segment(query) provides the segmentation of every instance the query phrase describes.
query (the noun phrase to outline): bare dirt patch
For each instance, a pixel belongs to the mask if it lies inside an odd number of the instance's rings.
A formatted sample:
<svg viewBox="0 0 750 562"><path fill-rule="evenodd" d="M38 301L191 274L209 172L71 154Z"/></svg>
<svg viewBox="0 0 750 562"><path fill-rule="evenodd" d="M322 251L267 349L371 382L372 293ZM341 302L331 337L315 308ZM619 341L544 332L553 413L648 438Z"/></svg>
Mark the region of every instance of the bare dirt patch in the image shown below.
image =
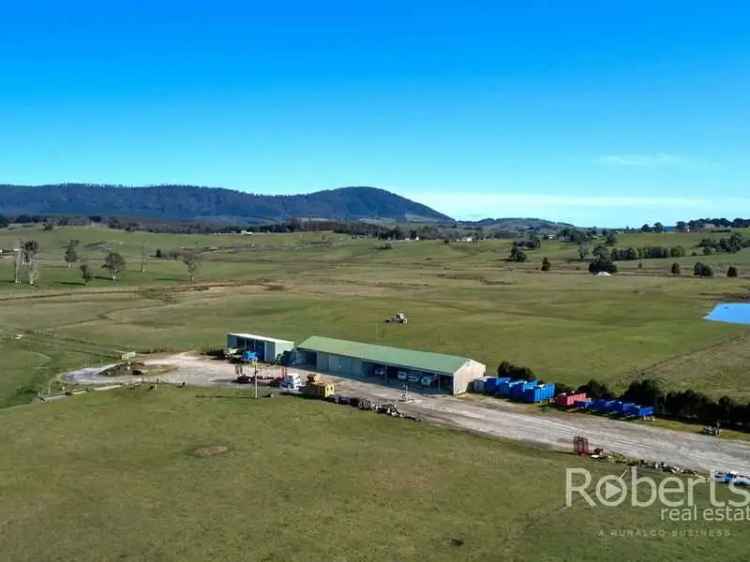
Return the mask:
<svg viewBox="0 0 750 562"><path fill-rule="evenodd" d="M200 458L203 458L215 456L227 453L229 450L229 448L225 446L215 445L213 446L199 447L190 452L192 455Z"/></svg>

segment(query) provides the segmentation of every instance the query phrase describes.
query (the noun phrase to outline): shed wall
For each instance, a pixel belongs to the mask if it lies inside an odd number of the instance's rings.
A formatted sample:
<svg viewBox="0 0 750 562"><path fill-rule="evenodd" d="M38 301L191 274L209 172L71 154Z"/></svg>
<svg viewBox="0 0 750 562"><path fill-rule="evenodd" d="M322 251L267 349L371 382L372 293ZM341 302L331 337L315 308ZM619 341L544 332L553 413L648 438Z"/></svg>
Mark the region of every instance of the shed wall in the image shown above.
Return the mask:
<svg viewBox="0 0 750 562"><path fill-rule="evenodd" d="M233 334L227 334L227 347L240 349L249 348L256 351L262 361L273 362L283 353L294 349L294 343L290 341L267 341L259 339L249 338L244 337Z"/></svg>
<svg viewBox="0 0 750 562"><path fill-rule="evenodd" d="M486 371L486 366L476 361L470 360L463 366L453 374L453 386L452 390L453 396L467 392L469 386L473 380L478 379L484 376Z"/></svg>
<svg viewBox="0 0 750 562"><path fill-rule="evenodd" d="M363 373L363 364L360 359L319 352L318 351L316 365L317 370L334 374L352 375L361 376Z"/></svg>
<svg viewBox="0 0 750 562"><path fill-rule="evenodd" d="M315 353L315 369L321 372L341 375L360 376L364 375L367 368L372 367L371 363L364 362L358 358L344 356L320 351L316 352L307 352L297 349L295 361L299 363L305 362L305 356ZM469 360L452 375L441 375L452 378L452 385L447 387L441 387L455 395L467 392L469 385L476 379L483 377L486 371L486 366L473 360ZM430 371L421 371L425 373L430 373Z"/></svg>

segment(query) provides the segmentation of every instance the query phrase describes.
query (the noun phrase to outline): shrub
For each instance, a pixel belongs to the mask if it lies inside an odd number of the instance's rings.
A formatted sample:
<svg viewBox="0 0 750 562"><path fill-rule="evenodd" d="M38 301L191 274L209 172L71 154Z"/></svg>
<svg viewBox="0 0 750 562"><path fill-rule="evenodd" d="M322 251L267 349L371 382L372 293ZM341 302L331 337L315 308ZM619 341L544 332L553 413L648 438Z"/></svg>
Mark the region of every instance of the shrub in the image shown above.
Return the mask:
<svg viewBox="0 0 750 562"><path fill-rule="evenodd" d="M527 261L527 256L525 252L518 247L520 246L514 245L510 253L508 260L514 262L522 263Z"/></svg>
<svg viewBox="0 0 750 562"><path fill-rule="evenodd" d="M702 263L703 262L697 262L694 267L694 275L701 277L713 277L714 273L711 267Z"/></svg>
<svg viewBox="0 0 750 562"><path fill-rule="evenodd" d="M644 379L637 381L633 381L625 392L620 398L623 401L636 403L647 406L661 406L665 395L658 381L654 379Z"/></svg>
<svg viewBox="0 0 750 562"><path fill-rule="evenodd" d="M550 271L551 267L551 263L549 259L546 257L544 257L542 262L541 271Z"/></svg>
<svg viewBox="0 0 750 562"><path fill-rule="evenodd" d="M530 380L534 379L534 374L532 370L527 367L518 366L504 360L498 367L497 374L500 377L509 377L512 379L521 379Z"/></svg>
<svg viewBox="0 0 750 562"><path fill-rule="evenodd" d="M82 263L79 268L81 273L82 281L83 279L84 284L88 284L93 278L93 274L88 264L86 263Z"/></svg>
<svg viewBox="0 0 750 562"><path fill-rule="evenodd" d="M616 265L607 257L603 256L599 256L589 264L589 273L596 274L602 272L606 272L612 274L617 273L618 269Z"/></svg>
<svg viewBox="0 0 750 562"><path fill-rule="evenodd" d="M569 394L574 392L575 390L574 388L564 383L556 383L555 388L555 396L562 394Z"/></svg>
<svg viewBox="0 0 750 562"><path fill-rule="evenodd" d="M592 378L588 383L579 387L578 392L586 392L590 398L595 399L603 398L608 400L613 396L607 385Z"/></svg>
<svg viewBox="0 0 750 562"><path fill-rule="evenodd" d="M739 274L738 269L734 266L730 266L728 269L727 273L727 277L732 278L737 278Z"/></svg>

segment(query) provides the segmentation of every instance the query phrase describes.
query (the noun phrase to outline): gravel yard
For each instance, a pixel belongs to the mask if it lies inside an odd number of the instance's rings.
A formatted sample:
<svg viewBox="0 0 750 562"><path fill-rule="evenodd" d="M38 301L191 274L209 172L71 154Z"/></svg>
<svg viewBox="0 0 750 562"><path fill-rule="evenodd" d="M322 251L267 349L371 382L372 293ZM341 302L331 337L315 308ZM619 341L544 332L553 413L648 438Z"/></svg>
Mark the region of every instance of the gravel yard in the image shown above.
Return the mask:
<svg viewBox="0 0 750 562"><path fill-rule="evenodd" d="M572 448L573 436L585 435L593 447L600 446L632 458L666 462L682 467L706 470L733 470L750 475L750 444L738 440L718 439L702 435L651 427L599 416L549 411L543 414L535 407L484 397L458 397L410 392L409 401L398 405L400 410L427 420L485 434L568 450ZM119 376L100 376L100 372L107 367L82 369L63 375L63 380L69 383L103 385L139 382L143 380L197 386L248 388L233 382L236 368L232 364L192 353L182 353L173 355L153 357L144 362L148 365L169 365L175 369L155 377ZM396 403L401 399L401 389L363 380L336 377L324 374L324 379L335 381L337 393ZM281 367L270 367L262 370L263 375L281 374ZM290 368L304 377L309 372L302 369Z"/></svg>

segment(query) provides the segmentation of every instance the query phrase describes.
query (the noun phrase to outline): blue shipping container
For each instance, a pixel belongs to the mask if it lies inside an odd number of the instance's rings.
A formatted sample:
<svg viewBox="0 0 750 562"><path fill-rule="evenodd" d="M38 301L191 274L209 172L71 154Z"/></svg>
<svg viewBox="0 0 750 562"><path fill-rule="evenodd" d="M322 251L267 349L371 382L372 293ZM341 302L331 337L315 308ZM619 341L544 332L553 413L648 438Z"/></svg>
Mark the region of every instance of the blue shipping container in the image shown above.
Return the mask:
<svg viewBox="0 0 750 562"><path fill-rule="evenodd" d="M537 386L537 381L518 381L519 384L516 384L511 387L510 395L512 399L522 400L526 391L533 388Z"/></svg>
<svg viewBox="0 0 750 562"><path fill-rule="evenodd" d="M576 408L589 409L592 403L592 400L589 399L576 401L575 400L574 405Z"/></svg>
<svg viewBox="0 0 750 562"><path fill-rule="evenodd" d="M544 384L545 391L543 395L544 396L543 400L551 400L555 397L556 387L555 383L549 383L545 385Z"/></svg>
<svg viewBox="0 0 750 562"><path fill-rule="evenodd" d="M637 405L633 403L627 402L623 402L625 403L622 403L619 409L619 413L621 414L628 415L628 411Z"/></svg>
<svg viewBox="0 0 750 562"><path fill-rule="evenodd" d="M526 389L523 394L523 399L525 402L534 403L551 400L554 396L555 388L555 384L546 384L544 385L539 385Z"/></svg>
<svg viewBox="0 0 750 562"><path fill-rule="evenodd" d="M492 382L489 388L486 388L485 393L493 395L498 395L501 385L510 380L509 378L505 377L498 377L490 379Z"/></svg>
<svg viewBox="0 0 750 562"><path fill-rule="evenodd" d="M636 417L648 417L654 415L654 407L635 405L628 414Z"/></svg>
<svg viewBox="0 0 750 562"><path fill-rule="evenodd" d="M511 379L508 377L499 377L495 379L495 385L492 390L492 394L496 396L503 395L503 389Z"/></svg>
<svg viewBox="0 0 750 562"><path fill-rule="evenodd" d="M613 400L607 400L609 401L605 401L604 407L604 411L608 413L616 412L617 410L619 401Z"/></svg>
<svg viewBox="0 0 750 562"><path fill-rule="evenodd" d="M604 411L606 410L608 401L603 399L597 399L593 401L591 405L591 409L595 411Z"/></svg>
<svg viewBox="0 0 750 562"><path fill-rule="evenodd" d="M489 395L495 394L496 391L497 381L499 379L491 378L487 380L486 380L484 384L484 393L487 394L491 394Z"/></svg>
<svg viewBox="0 0 750 562"><path fill-rule="evenodd" d="M523 401L529 403L533 403L539 401L540 391L540 387L529 388L524 390L521 397Z"/></svg>
<svg viewBox="0 0 750 562"><path fill-rule="evenodd" d="M504 397L509 397L511 394L511 389L516 386L522 384L526 381L512 381L508 378L503 378L502 382L499 383L496 389L496 395Z"/></svg>
<svg viewBox="0 0 750 562"><path fill-rule="evenodd" d="M609 401L605 409L606 412L611 413L616 413L620 412L621 407L623 403L621 401L613 400Z"/></svg>

